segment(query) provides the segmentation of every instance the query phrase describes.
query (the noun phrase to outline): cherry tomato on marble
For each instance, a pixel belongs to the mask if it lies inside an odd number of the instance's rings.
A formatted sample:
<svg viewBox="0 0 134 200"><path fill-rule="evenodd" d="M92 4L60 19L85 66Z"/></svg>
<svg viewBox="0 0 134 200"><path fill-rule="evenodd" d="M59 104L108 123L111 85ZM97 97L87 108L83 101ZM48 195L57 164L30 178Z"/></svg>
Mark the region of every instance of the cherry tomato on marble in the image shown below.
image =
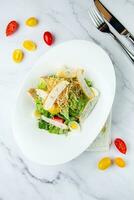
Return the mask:
<svg viewBox="0 0 134 200"><path fill-rule="evenodd" d="M101 170L105 170L111 166L112 164L111 158L107 157L105 157L101 159L98 164L98 168Z"/></svg>
<svg viewBox="0 0 134 200"><path fill-rule="evenodd" d="M18 21L17 23L14 19L13 21L10 21L6 28L6 36L9 36L16 32L19 27Z"/></svg>
<svg viewBox="0 0 134 200"><path fill-rule="evenodd" d="M46 44L50 46L51 46L54 41L54 37L53 37L52 33L51 33L47 31L48 32L44 32L43 38Z"/></svg>
<svg viewBox="0 0 134 200"><path fill-rule="evenodd" d="M23 43L23 47L29 51L34 51L38 48L37 47L36 43L31 40L25 40Z"/></svg>
<svg viewBox="0 0 134 200"><path fill-rule="evenodd" d="M116 147L121 153L126 154L127 150L127 147L125 142L120 138L116 138L114 142L114 143Z"/></svg>
<svg viewBox="0 0 134 200"><path fill-rule="evenodd" d="M31 18L28 18L25 22L26 25L30 27L33 27L37 25L38 23L38 19L34 17L29 17Z"/></svg>
<svg viewBox="0 0 134 200"><path fill-rule="evenodd" d="M115 164L119 167L124 168L126 165L125 161L123 159L119 157L118 157L114 159Z"/></svg>
<svg viewBox="0 0 134 200"><path fill-rule="evenodd" d="M14 62L19 63L23 60L24 54L22 50L20 49L15 49L13 52L12 57Z"/></svg>

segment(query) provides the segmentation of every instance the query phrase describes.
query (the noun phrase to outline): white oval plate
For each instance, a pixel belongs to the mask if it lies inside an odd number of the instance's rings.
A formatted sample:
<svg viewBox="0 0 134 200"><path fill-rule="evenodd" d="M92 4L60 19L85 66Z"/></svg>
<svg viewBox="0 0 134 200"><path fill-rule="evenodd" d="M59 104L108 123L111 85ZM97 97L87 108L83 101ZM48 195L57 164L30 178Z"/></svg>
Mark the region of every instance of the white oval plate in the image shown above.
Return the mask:
<svg viewBox="0 0 134 200"><path fill-rule="evenodd" d="M14 134L16 140L24 155L29 159L33 161L41 164L50 165L55 165L64 163L71 160L81 154L91 144L98 134L106 120L111 109L114 98L115 92L115 74L113 66L111 61L109 57L102 48L91 42L79 40L73 40L61 44L51 49L43 56L36 63L34 68L30 72L26 78L19 92L16 105L14 118L13 122L13 126ZM31 87L36 86L39 76L51 74L56 72L58 68L59 68L65 65L71 67L79 67L84 68L87 75L93 80L95 87L99 89L100 93L100 97L98 102L94 109L90 115L82 125L82 130L78 133L72 133L67 136L63 135L58 135L50 134L45 131L39 130L36 121L32 115L33 110L34 106L31 99L27 94L27 90Z"/></svg>

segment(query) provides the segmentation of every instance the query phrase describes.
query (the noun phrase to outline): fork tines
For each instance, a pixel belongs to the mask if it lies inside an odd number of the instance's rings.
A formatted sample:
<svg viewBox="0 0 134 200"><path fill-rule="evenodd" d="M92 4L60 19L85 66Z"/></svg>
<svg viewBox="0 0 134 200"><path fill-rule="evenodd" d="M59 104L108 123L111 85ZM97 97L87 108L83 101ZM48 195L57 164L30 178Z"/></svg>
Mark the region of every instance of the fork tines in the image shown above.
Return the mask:
<svg viewBox="0 0 134 200"><path fill-rule="evenodd" d="M102 24L104 23L104 19L103 18L99 12L96 8L95 5L92 4L92 6L90 6L90 8L88 12L92 21L97 28Z"/></svg>

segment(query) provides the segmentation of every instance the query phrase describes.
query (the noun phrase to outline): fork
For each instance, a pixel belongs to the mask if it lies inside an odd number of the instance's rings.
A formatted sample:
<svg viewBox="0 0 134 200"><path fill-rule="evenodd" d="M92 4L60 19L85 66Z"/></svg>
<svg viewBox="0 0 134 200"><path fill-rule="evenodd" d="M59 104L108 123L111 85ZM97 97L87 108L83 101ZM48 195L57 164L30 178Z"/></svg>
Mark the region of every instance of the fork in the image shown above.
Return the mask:
<svg viewBox="0 0 134 200"><path fill-rule="evenodd" d="M104 19L95 6L94 4L93 6L91 6L89 11L88 12L91 19L94 24L98 30L104 33L110 34L110 36L112 36L121 46L132 61L134 62L134 56L128 48L123 44L122 43L110 29L108 25L104 20Z"/></svg>

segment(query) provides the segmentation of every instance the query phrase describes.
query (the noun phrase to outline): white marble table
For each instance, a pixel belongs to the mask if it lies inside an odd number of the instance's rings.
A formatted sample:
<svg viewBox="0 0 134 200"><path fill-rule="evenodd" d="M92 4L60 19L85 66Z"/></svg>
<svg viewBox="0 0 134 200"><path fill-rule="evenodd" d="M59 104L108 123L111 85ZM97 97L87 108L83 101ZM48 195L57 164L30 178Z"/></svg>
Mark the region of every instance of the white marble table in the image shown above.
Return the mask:
<svg viewBox="0 0 134 200"><path fill-rule="evenodd" d="M134 109L134 66L116 42L108 36L98 32L92 24L88 16L88 9L90 0L11 0L0 0L0 90L0 103L1 107L0 112L0 200L120 200L134 200ZM113 108L112 133L113 138L119 136L125 139L128 144L128 153L125 157L128 166L124 169L120 169L114 166L104 172L98 170L96 166L97 162L102 156L109 155L113 157L121 155L112 146L109 153L92 153L88 152L84 153L76 159L71 162L61 166L51 167L40 166L30 162L22 155L14 140L11 125L11 113L15 100L16 92L20 86L25 76L39 56L46 52L49 48L45 46L41 39L42 35L45 30L49 30L55 33L56 39L55 44L72 39L82 39L94 41L103 47L109 54L113 62L115 68L117 79L117 87L116 96ZM102 0L108 7L134 35L134 0ZM38 51L34 53L27 53L24 62L19 65L14 64L11 59L11 53L14 48L19 48L23 39L34 39L38 44ZM15 19L19 21L21 25L20 31L12 37L8 38L4 37L5 26L10 19ZM33 30L25 27L23 23L25 19L30 16L37 16L40 21L39 26Z"/></svg>

